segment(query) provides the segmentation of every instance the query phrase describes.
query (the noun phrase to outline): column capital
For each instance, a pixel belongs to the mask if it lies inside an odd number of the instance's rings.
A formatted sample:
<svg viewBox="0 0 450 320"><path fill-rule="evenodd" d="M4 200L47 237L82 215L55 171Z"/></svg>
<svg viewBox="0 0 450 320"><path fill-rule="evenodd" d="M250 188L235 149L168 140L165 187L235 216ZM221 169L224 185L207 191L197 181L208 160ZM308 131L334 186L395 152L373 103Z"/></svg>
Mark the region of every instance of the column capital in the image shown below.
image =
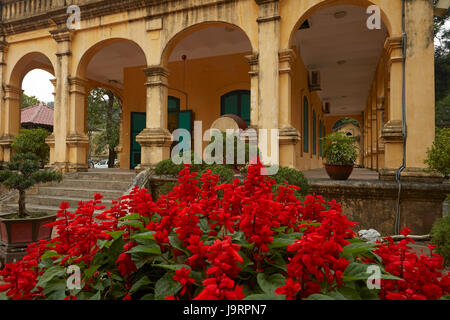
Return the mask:
<svg viewBox="0 0 450 320"><path fill-rule="evenodd" d="M21 96L24 91L20 88L8 84L6 85L5 86L5 99L10 99L15 100L19 99L20 101Z"/></svg>
<svg viewBox="0 0 450 320"><path fill-rule="evenodd" d="M292 64L294 62L297 56L294 49L286 49L285 50L281 50L279 53L279 70L280 74L286 73L290 73Z"/></svg>
<svg viewBox="0 0 450 320"><path fill-rule="evenodd" d="M74 93L85 94L85 89L87 82L87 80L77 77L70 77L70 75L68 79L70 88L70 93ZM54 79L55 81L56 84L56 79Z"/></svg>
<svg viewBox="0 0 450 320"><path fill-rule="evenodd" d="M301 135L298 130L291 126L287 126L289 127L280 128L279 131L279 144L282 145L287 145L291 144L296 145L301 139Z"/></svg>
<svg viewBox="0 0 450 320"><path fill-rule="evenodd" d="M392 64L394 62L402 62L404 57L403 56L403 38L400 36L394 36L396 37L391 37L387 38L384 44L384 48L387 54L388 61L388 65Z"/></svg>
<svg viewBox="0 0 450 320"><path fill-rule="evenodd" d="M403 141L403 137L402 122L401 120L391 120L385 124L381 132L381 138L386 142L399 142Z"/></svg>
<svg viewBox="0 0 450 320"><path fill-rule="evenodd" d="M279 0L255 0L255 1L259 7L259 15L257 19L258 24L259 23L263 23L267 22L280 20L281 18L279 14Z"/></svg>
<svg viewBox="0 0 450 320"><path fill-rule="evenodd" d="M149 66L149 67L142 70L146 76L147 80L145 84L148 86L168 86L168 77L170 73L168 69L160 65L155 65L153 66Z"/></svg>
<svg viewBox="0 0 450 320"><path fill-rule="evenodd" d="M62 29L50 30L49 32L54 40L59 43L60 42L70 42L72 39L72 35L73 33L67 28Z"/></svg>
<svg viewBox="0 0 450 320"><path fill-rule="evenodd" d="M5 53L7 52L9 47L9 43L8 42L4 40L0 40L0 52Z"/></svg>
<svg viewBox="0 0 450 320"><path fill-rule="evenodd" d="M159 128L146 128L136 137L136 141L143 147L169 147L172 143L172 136L167 129Z"/></svg>
<svg viewBox="0 0 450 320"><path fill-rule="evenodd" d="M255 54L245 56L245 57L247 61L250 66L250 70L249 74L252 76L257 75L259 71L259 54L257 53L253 53Z"/></svg>

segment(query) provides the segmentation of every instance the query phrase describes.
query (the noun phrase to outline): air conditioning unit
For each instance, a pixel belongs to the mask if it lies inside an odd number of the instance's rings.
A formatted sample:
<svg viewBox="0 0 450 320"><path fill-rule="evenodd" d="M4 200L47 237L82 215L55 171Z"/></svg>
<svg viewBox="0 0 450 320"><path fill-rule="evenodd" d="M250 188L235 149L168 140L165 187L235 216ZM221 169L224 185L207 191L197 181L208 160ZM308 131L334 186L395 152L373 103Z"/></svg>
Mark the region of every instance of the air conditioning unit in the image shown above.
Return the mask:
<svg viewBox="0 0 450 320"><path fill-rule="evenodd" d="M320 82L320 71L311 71L310 78L310 90L313 91L321 91Z"/></svg>
<svg viewBox="0 0 450 320"><path fill-rule="evenodd" d="M330 112L330 104L329 102L325 102L323 105L322 110L324 114L329 114Z"/></svg>

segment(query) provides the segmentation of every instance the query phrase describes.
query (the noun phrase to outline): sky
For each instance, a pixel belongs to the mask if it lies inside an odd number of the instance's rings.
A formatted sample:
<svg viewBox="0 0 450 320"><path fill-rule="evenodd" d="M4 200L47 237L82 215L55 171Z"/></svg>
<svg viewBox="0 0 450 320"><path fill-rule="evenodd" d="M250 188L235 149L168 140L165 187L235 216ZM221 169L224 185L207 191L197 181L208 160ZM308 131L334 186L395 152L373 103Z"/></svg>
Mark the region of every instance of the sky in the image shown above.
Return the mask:
<svg viewBox="0 0 450 320"><path fill-rule="evenodd" d="M22 84L22 88L25 94L29 96L35 96L39 100L46 103L54 101L54 97L53 93L55 88L49 80L55 78L51 74L45 71L38 69L36 69L29 72L25 77ZM446 30L450 28L450 20L448 20L445 25ZM439 44L436 40L435 43L437 45Z"/></svg>

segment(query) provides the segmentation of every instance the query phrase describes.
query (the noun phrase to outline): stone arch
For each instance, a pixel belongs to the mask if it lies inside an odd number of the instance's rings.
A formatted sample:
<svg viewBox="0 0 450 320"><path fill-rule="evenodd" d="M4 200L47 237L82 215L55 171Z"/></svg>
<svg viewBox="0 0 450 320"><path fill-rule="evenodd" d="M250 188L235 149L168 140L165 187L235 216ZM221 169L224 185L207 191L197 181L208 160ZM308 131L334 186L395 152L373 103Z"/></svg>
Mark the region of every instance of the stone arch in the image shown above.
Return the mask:
<svg viewBox="0 0 450 320"><path fill-rule="evenodd" d="M120 43L127 43L131 45L138 53L142 55L143 65L146 66L147 64L147 57L144 50L142 48L138 43L132 40L124 38L112 38L103 40L96 43L90 47L85 50L80 59L76 68L76 73L77 77L84 78L86 77L86 72L90 63L95 56L97 54L109 46Z"/></svg>
<svg viewBox="0 0 450 320"><path fill-rule="evenodd" d="M161 61L160 59L162 65L167 65L171 54L181 40L190 35L198 31L205 29L209 27L217 26L221 26L230 28L236 30L245 36L253 52L255 45L251 40L247 33L242 28L235 24L227 22L221 21L204 21L173 32L166 42L161 54Z"/></svg>
<svg viewBox="0 0 450 320"><path fill-rule="evenodd" d="M328 0L309 0L308 3L303 5L307 9L301 10L302 14L296 21L292 27L289 32L289 37L287 43L282 43L281 47L291 48L296 32L303 23L312 15L318 11L327 8L340 5L353 5L362 7L367 8L372 5L377 5L380 9L382 22L385 26L388 32L388 36L391 36L395 34L401 34L401 29L396 25L391 22L396 20L388 14L388 7L385 0Z"/></svg>
<svg viewBox="0 0 450 320"><path fill-rule="evenodd" d="M54 76L55 74L53 63L51 61L46 55L40 52L30 52L21 57L14 66L11 72L9 80L9 85L15 87L20 88L23 80L27 73L35 69L41 69L48 72Z"/></svg>

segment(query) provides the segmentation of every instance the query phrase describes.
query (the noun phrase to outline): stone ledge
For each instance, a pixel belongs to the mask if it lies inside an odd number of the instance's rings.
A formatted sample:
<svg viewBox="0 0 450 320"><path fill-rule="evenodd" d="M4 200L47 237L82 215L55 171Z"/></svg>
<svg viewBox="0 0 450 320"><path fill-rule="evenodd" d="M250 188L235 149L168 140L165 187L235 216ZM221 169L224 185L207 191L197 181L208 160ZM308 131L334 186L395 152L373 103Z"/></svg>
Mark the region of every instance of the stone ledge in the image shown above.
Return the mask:
<svg viewBox="0 0 450 320"><path fill-rule="evenodd" d="M402 182L432 183L442 184L445 178L441 174L437 173L429 172L424 172L424 170L420 168L407 168L402 171L400 178ZM396 181L396 177L397 169L379 169L380 177L380 181Z"/></svg>

